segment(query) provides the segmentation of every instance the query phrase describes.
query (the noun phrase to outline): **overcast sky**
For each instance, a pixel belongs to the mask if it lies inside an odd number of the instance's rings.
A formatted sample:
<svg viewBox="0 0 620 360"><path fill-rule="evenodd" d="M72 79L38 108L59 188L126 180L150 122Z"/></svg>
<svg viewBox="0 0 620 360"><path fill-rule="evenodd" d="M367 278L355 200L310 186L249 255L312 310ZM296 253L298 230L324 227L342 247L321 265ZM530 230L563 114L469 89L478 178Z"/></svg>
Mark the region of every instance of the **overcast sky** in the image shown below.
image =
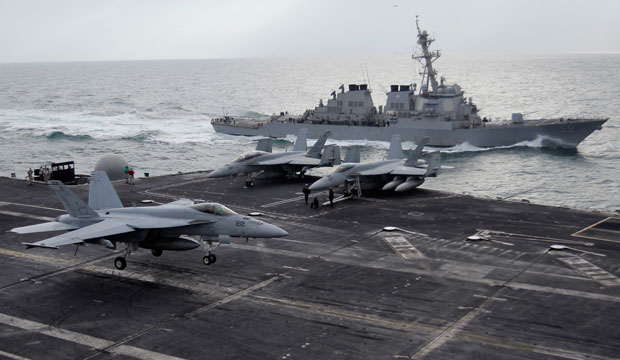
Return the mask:
<svg viewBox="0 0 620 360"><path fill-rule="evenodd" d="M415 41L415 15L419 13L421 25L437 38L437 48L454 53L553 53L620 52L620 0L424 0L193 0L0 0L0 62L81 61L112 60L229 58L409 54Z"/></svg>

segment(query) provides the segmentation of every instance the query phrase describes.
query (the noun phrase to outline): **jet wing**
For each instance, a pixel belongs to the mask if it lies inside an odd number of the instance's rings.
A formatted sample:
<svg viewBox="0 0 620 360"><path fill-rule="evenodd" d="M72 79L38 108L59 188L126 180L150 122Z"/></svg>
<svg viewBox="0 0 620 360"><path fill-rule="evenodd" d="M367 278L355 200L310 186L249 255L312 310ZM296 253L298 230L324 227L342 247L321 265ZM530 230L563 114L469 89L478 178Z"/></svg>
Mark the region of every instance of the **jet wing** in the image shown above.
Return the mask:
<svg viewBox="0 0 620 360"><path fill-rule="evenodd" d="M371 176L389 174L393 171L395 167L399 166L392 163L386 163L388 164L378 165L373 168L356 171L351 174L351 175L360 176Z"/></svg>
<svg viewBox="0 0 620 360"><path fill-rule="evenodd" d="M288 164L290 165L311 166L318 166L320 163L320 159L316 158L311 158L304 156L302 157L296 158L291 160Z"/></svg>
<svg viewBox="0 0 620 360"><path fill-rule="evenodd" d="M74 230L78 228L78 226L63 223L54 221L55 222L49 222L33 225L15 228L11 229L10 231L15 233L22 234L44 232L55 231L59 231Z"/></svg>
<svg viewBox="0 0 620 360"><path fill-rule="evenodd" d="M282 153L281 152L282 156L278 156L270 159L253 161L247 164L250 165L277 165L288 164L292 161L299 157L303 157L304 156L299 153L295 154L296 153Z"/></svg>
<svg viewBox="0 0 620 360"><path fill-rule="evenodd" d="M33 243L24 243L29 248L35 247L56 248L59 246L73 244L78 244L82 243L86 240L101 238L113 235L127 233L135 231L134 227L129 226L124 222L113 219L107 219L100 222L63 234L44 240Z"/></svg>
<svg viewBox="0 0 620 360"><path fill-rule="evenodd" d="M422 176L426 174L428 169L424 168L410 166L400 165L394 168L394 169L389 173L393 175L414 176Z"/></svg>

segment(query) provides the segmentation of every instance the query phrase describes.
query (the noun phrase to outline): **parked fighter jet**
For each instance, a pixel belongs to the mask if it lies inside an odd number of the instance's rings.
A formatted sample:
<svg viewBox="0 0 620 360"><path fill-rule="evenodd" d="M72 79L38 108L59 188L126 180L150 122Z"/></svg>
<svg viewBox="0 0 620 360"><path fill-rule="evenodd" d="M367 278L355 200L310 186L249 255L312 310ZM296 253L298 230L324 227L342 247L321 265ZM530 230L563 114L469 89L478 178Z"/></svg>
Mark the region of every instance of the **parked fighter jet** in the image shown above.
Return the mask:
<svg viewBox="0 0 620 360"><path fill-rule="evenodd" d="M159 206L135 207L124 208L105 171L94 171L91 177L88 205L59 181L50 181L49 186L59 197L68 214L62 215L55 221L11 229L10 231L20 234L52 231L69 230L69 232L33 243L24 243L28 247L56 248L59 246L73 244L99 244L115 250L117 242L126 243L125 254L116 258L113 265L120 270L126 268L126 257L139 248L151 249L153 256L160 256L164 250L190 250L200 246L200 241L212 244L212 242L229 243L229 237L268 238L287 236L287 232L273 225L237 213L220 204L211 202L196 203L191 200L183 199ZM216 261L216 256L209 251L202 260L208 266Z"/></svg>
<svg viewBox="0 0 620 360"><path fill-rule="evenodd" d="M243 175L247 175L246 186L254 186L254 178L270 178L286 176L290 177L296 175L302 178L308 169L316 167L336 165L340 163L339 149L336 145L324 146L329 132L324 133L316 142L310 150L306 152L306 137L307 129L301 129L297 137L293 150L289 152L271 153L271 139L262 139L258 144L256 150L240 155L231 163L216 169L207 176L213 178Z"/></svg>
<svg viewBox="0 0 620 360"><path fill-rule="evenodd" d="M429 141L426 137L412 152L406 160L403 155L399 135L394 135L388 153L387 160L364 163L343 163L330 174L321 178L310 186L311 191L342 187L346 189L353 187L357 188L359 196L362 189L371 189L380 188L386 191L391 190L402 192L413 189L421 185L427 177L432 177L436 176L440 167L440 152L431 153L428 162L420 159L424 145ZM348 152L360 151L352 147L347 153L347 157L360 159L358 154L352 155Z"/></svg>

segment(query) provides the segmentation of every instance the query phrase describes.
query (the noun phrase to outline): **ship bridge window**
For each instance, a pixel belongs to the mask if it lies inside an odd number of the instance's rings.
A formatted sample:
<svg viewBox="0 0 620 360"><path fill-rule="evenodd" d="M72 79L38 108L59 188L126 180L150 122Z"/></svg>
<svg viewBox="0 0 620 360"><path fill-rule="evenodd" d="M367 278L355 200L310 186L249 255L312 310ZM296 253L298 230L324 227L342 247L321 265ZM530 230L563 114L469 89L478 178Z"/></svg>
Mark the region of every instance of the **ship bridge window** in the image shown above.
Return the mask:
<svg viewBox="0 0 620 360"><path fill-rule="evenodd" d="M267 153L263 151L257 151L259 150L256 151L248 152L238 156L238 157L233 160L233 162L239 162L253 158Z"/></svg>
<svg viewBox="0 0 620 360"><path fill-rule="evenodd" d="M191 208L204 213L222 216L234 215L238 214L225 206L218 203L200 203L191 206Z"/></svg>

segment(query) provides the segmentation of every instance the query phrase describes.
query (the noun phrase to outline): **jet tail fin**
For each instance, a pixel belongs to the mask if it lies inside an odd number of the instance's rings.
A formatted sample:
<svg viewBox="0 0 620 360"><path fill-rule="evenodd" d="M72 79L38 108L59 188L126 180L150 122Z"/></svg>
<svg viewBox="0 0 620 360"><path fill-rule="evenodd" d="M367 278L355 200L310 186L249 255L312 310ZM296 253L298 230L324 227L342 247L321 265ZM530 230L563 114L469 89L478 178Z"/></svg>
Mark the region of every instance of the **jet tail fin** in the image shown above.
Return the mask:
<svg viewBox="0 0 620 360"><path fill-rule="evenodd" d="M298 133L296 140L294 144L293 151L306 151L307 149L307 135L308 129L306 128L301 128Z"/></svg>
<svg viewBox="0 0 620 360"><path fill-rule="evenodd" d="M360 161L360 148L356 146L352 146L347 149L344 160L345 163L359 163Z"/></svg>
<svg viewBox="0 0 620 360"><path fill-rule="evenodd" d="M339 146L335 145L329 145L324 148L319 166L327 166L338 165L341 163L340 156L340 150Z"/></svg>
<svg viewBox="0 0 620 360"><path fill-rule="evenodd" d="M119 198L105 171L93 171L91 175L89 193L89 206L95 210L104 210L114 208L122 208L123 204Z"/></svg>
<svg viewBox="0 0 620 360"><path fill-rule="evenodd" d="M441 168L441 156L439 151L434 151L436 152L431 153L428 159L427 170L425 176L428 177L432 177L437 176L438 173Z"/></svg>
<svg viewBox="0 0 620 360"><path fill-rule="evenodd" d="M50 180L49 185L50 189L54 191L59 198L65 208L71 216L76 217L99 217L97 213L91 208L87 204L68 188L60 181L54 180Z"/></svg>
<svg viewBox="0 0 620 360"><path fill-rule="evenodd" d="M396 159L400 159L404 157L401 144L401 139L399 134L393 134L388 152L387 160L391 160Z"/></svg>
<svg viewBox="0 0 620 360"><path fill-rule="evenodd" d="M326 132L322 134L312 147L307 153L306 156L316 158L320 158L321 156L321 152L330 133L331 132L327 131Z"/></svg>
<svg viewBox="0 0 620 360"><path fill-rule="evenodd" d="M256 150L261 151L272 153L272 139L270 138L262 138L264 139L259 139L256 148Z"/></svg>
<svg viewBox="0 0 620 360"><path fill-rule="evenodd" d="M411 166L415 166L422 153L424 146L429 142L429 138L425 136L415 149L411 152L409 156L405 162L404 165Z"/></svg>

